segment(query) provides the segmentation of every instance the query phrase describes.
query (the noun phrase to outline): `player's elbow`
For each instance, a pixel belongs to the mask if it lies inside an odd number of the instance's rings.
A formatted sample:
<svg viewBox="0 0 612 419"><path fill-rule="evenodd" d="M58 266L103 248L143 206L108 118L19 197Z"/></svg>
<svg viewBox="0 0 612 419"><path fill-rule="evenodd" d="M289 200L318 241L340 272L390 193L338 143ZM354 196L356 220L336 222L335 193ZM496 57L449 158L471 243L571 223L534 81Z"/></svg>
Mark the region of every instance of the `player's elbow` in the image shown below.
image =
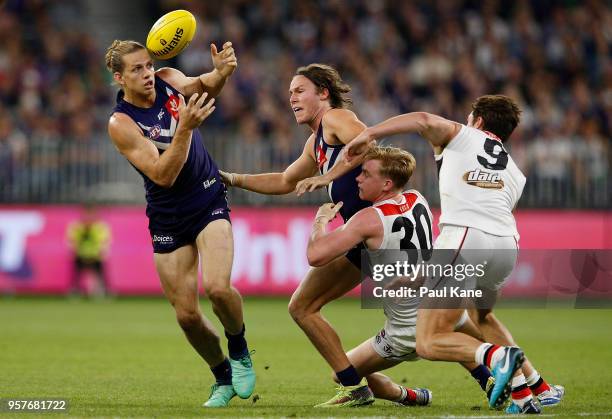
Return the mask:
<svg viewBox="0 0 612 419"><path fill-rule="evenodd" d="M431 126L433 119L433 115L429 113L420 111L422 112L416 112L414 113L416 121L419 127L419 132L421 132L427 129Z"/></svg>
<svg viewBox="0 0 612 419"><path fill-rule="evenodd" d="M176 178L172 178L165 176L161 176L154 179L152 179L154 183L161 187L166 189L171 187L174 185Z"/></svg>
<svg viewBox="0 0 612 419"><path fill-rule="evenodd" d="M310 266L315 267L319 267L325 265L327 262L326 258L323 252L319 249L314 246L309 245L307 252L307 259Z"/></svg>

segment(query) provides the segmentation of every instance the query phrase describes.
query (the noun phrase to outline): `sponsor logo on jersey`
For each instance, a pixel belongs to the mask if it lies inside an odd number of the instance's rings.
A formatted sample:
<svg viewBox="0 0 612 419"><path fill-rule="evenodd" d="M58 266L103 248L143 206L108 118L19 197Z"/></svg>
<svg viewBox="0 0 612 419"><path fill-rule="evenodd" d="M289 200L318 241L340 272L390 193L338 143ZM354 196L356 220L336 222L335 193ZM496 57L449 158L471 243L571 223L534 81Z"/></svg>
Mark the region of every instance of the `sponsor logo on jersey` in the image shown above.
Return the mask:
<svg viewBox="0 0 612 419"><path fill-rule="evenodd" d="M211 216L213 216L221 214L225 212L225 209L224 208L220 208L215 210L211 213Z"/></svg>
<svg viewBox="0 0 612 419"><path fill-rule="evenodd" d="M168 99L165 104L165 107L170 113L174 119L178 120L179 115L178 111L179 103L179 99L176 95L172 94Z"/></svg>
<svg viewBox="0 0 612 419"><path fill-rule="evenodd" d="M204 189L207 189L212 186L212 185L216 183L216 178L211 178L213 179L208 179L203 182Z"/></svg>
<svg viewBox="0 0 612 419"><path fill-rule="evenodd" d="M469 185L470 185L486 189L502 189L504 186L504 182L501 178L501 174L483 171L478 168L467 172L463 176L463 180Z"/></svg>
<svg viewBox="0 0 612 419"><path fill-rule="evenodd" d="M162 128L161 129L161 125L157 124L155 126L151 127L148 133L148 136L150 140L154 140L156 139L160 136Z"/></svg>
<svg viewBox="0 0 612 419"><path fill-rule="evenodd" d="M168 236L156 235L154 233L153 238L153 242L164 243L172 243L174 240L172 236Z"/></svg>
<svg viewBox="0 0 612 419"><path fill-rule="evenodd" d="M164 114L164 110L162 109L157 116L159 121L160 120L163 118Z"/></svg>
<svg viewBox="0 0 612 419"><path fill-rule="evenodd" d="M320 144L317 147L317 164L320 169L327 161L328 160L326 155L323 149Z"/></svg>

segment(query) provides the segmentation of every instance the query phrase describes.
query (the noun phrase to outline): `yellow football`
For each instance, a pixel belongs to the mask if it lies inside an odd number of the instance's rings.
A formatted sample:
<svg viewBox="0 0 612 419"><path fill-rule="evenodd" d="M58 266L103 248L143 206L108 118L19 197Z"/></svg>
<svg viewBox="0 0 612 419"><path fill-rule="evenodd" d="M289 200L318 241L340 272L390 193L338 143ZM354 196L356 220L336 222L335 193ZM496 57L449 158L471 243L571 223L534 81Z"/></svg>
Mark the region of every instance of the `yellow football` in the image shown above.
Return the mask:
<svg viewBox="0 0 612 419"><path fill-rule="evenodd" d="M196 21L193 15L189 11L183 10L176 10L166 14L157 20L149 32L146 42L147 49L154 58L163 60L173 58L189 45L195 34L196 30Z"/></svg>

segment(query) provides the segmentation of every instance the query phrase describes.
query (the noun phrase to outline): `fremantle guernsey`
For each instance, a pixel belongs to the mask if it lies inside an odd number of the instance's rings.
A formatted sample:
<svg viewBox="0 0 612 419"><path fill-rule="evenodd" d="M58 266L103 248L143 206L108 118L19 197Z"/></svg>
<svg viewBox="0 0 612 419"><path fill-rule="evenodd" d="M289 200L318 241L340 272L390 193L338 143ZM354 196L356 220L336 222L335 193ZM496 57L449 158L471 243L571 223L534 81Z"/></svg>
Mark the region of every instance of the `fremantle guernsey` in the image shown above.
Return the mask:
<svg viewBox="0 0 612 419"><path fill-rule="evenodd" d="M361 166L358 166L329 184L327 188L328 193L333 203L343 202L343 206L339 211L345 222L361 209L371 206L370 202L364 201L359 198L359 192L356 179L361 172ZM314 144L314 152L319 170L321 175L326 174L336 164L344 144L332 145L328 144L323 137L323 125L321 121L318 129Z"/></svg>
<svg viewBox="0 0 612 419"><path fill-rule="evenodd" d="M221 198L225 201L225 188L222 182L216 165L205 148L199 130L194 128L187 159L174 184L168 188L162 188L137 169L144 179L147 205L146 213L149 219L149 226L155 246L155 234L183 234L190 229L188 224L199 223L203 216L202 212L209 209L215 210ZM155 80L156 100L151 108L141 108L124 101L124 91L118 91L116 106L113 111L123 113L132 118L142 131L144 136L143 141L149 141L155 145L161 155L169 147L178 124L178 108L179 102L178 91L156 75Z"/></svg>

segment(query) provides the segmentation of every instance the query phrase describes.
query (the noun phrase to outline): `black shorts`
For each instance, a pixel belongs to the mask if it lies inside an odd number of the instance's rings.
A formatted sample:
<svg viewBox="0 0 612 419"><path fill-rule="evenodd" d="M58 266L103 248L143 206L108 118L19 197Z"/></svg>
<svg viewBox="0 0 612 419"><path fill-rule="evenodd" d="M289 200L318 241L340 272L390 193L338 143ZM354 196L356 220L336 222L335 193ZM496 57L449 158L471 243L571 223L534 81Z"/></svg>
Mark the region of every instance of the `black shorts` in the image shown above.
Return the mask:
<svg viewBox="0 0 612 419"><path fill-rule="evenodd" d="M208 224L216 220L224 219L231 223L229 215L230 211L225 192L223 192L207 207L200 211L177 217L178 222L169 227L165 225L163 229L156 227L154 220L150 219L149 228L152 241L153 249L155 253L169 253L181 247L195 242L197 236Z"/></svg>
<svg viewBox="0 0 612 419"><path fill-rule="evenodd" d="M360 244L350 249L346 255L347 259L358 269L361 270L361 251L365 248L364 245L360 243Z"/></svg>
<svg viewBox="0 0 612 419"><path fill-rule="evenodd" d="M371 276L371 267L369 262L369 258L365 255L366 259L362 265L362 251L367 250L364 244L361 243L349 250L346 255L347 259L359 270L363 272L361 273L366 276Z"/></svg>
<svg viewBox="0 0 612 419"><path fill-rule="evenodd" d="M97 260L83 259L77 257L74 261L75 266L77 271L87 270L91 270L99 273L103 273L103 266L101 260Z"/></svg>

